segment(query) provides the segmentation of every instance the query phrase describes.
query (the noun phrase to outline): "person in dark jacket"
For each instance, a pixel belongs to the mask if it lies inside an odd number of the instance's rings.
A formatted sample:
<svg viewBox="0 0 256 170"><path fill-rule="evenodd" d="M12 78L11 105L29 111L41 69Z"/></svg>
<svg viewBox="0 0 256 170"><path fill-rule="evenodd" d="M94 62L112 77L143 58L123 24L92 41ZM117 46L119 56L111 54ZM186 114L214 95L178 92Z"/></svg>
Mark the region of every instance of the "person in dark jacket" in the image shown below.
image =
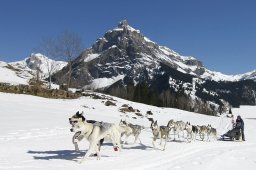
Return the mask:
<svg viewBox="0 0 256 170"><path fill-rule="evenodd" d="M244 122L240 115L238 115L236 121L236 126L235 124L236 128L241 129L242 135L242 140L245 141L244 130Z"/></svg>

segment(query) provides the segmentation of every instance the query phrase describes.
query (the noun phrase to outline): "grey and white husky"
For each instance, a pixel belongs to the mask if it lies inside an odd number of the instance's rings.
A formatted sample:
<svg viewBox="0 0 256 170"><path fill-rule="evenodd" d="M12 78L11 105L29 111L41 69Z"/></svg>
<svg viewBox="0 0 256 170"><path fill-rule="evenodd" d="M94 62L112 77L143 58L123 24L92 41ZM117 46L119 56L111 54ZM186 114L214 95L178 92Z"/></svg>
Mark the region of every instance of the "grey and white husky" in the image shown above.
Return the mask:
<svg viewBox="0 0 256 170"><path fill-rule="evenodd" d="M208 127L204 125L200 126L198 126L199 128L199 135L202 141L203 140L204 140L206 135L208 135Z"/></svg>
<svg viewBox="0 0 256 170"><path fill-rule="evenodd" d="M125 134L126 136L126 138L124 142L126 142L128 137L131 135L133 135L135 137L134 142L135 144L136 142L139 138L140 144L141 142L141 141L139 137L139 136L141 133L142 129L144 129L144 127L139 125L135 125L122 120L121 120L119 124L119 126L126 126L127 128L125 132L126 133L124 133L121 135Z"/></svg>
<svg viewBox="0 0 256 170"><path fill-rule="evenodd" d="M121 137L124 136L125 136L125 138L123 142L123 143L127 143L127 140L129 136L133 133L133 130L125 123L121 120L119 124L119 132L121 133Z"/></svg>
<svg viewBox="0 0 256 170"><path fill-rule="evenodd" d="M160 138L161 142L160 140L160 145L162 145L162 141L164 138L165 142L164 146L162 150L165 150L169 134L170 130L171 129L167 126L158 126L157 121L152 121L151 125L151 129L153 134L153 140L152 145L153 143L153 148L156 149L155 144L156 139Z"/></svg>
<svg viewBox="0 0 256 170"><path fill-rule="evenodd" d="M214 128L209 124L208 123L207 129L208 127L207 131L208 141L210 141L210 136L212 136L216 141L217 139L217 130Z"/></svg>
<svg viewBox="0 0 256 170"><path fill-rule="evenodd" d="M178 137L179 139L180 137L180 132L184 133L183 134L183 138L184 138L184 134L185 126L186 125L185 122L181 121L175 121L172 119L168 122L167 126L171 129L173 129L174 135L174 139L175 141L175 136L177 133Z"/></svg>
<svg viewBox="0 0 256 170"><path fill-rule="evenodd" d="M187 133L187 142L191 142L191 140L195 140L195 136L193 130L193 126L189 123L191 122L187 122L185 125L185 129Z"/></svg>

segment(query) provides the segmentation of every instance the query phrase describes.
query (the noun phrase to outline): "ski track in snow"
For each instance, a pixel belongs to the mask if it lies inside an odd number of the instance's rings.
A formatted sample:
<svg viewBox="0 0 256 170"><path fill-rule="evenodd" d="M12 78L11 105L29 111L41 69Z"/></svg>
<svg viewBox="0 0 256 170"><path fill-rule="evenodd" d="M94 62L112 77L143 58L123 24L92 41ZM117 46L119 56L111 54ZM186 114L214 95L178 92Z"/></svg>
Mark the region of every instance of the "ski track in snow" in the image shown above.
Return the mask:
<svg viewBox="0 0 256 170"><path fill-rule="evenodd" d="M243 114L248 112L244 119L246 127L246 142L237 142L219 141L213 140L209 141L201 141L197 135L197 140L188 143L181 138L173 142L173 134L168 141L165 151L159 150L163 147L159 145L160 140L157 140L156 145L160 149L154 150L152 147L152 134L149 128L149 124L135 119L146 127L140 136L142 143L132 144L134 138L130 137L121 152L114 152L111 144L105 143L102 147L101 151L102 157L100 161L96 160L96 157L92 157L81 164L77 163L83 156L88 148L88 142L84 141L78 143L81 151L76 152L71 141L73 135L69 130L68 117L76 111L75 109L81 108L81 104L85 103L91 107L85 110L88 117L97 119L97 117L107 121L114 119L117 123L121 118L119 112L115 111L124 102L131 104L133 107L142 109L142 113L149 109L153 111L160 122L165 123L167 119L180 117L190 119L196 123L199 118L205 121L215 122L215 126L222 130L227 125L218 123L226 121L223 118L216 122L216 117L209 117L197 114L186 116L187 112L178 110L178 113L170 117L164 112L177 112L177 110L173 109L168 110L125 101L120 99L117 107L107 107L102 104L100 100L85 99L71 100L52 100L22 95L16 95L0 93L0 101L3 112L0 113L4 119L0 120L1 125L5 128L0 128L0 169L62 169L84 169L88 170L93 169L121 169L152 170L156 169L191 170L214 170L218 169L233 170L241 169L252 170L256 165L256 139L253 134L254 134L256 118L256 107L243 107L238 110L233 110L238 114ZM8 101L19 102L14 109L10 108ZM41 107L42 103L50 105L43 110L37 109ZM33 117L36 112L41 119L39 122L35 123L33 119L37 120L37 116ZM162 110L163 116L159 116ZM58 109L55 107L63 107ZM18 119L14 118L18 115ZM94 106L95 110L91 109Z"/></svg>

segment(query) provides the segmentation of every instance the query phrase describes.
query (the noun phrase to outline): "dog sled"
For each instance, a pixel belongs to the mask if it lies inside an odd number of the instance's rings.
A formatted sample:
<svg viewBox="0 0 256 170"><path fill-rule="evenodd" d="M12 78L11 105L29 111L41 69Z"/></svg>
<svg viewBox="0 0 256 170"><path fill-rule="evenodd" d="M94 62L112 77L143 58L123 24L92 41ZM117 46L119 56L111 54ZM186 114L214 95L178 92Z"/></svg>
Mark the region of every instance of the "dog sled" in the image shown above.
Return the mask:
<svg viewBox="0 0 256 170"><path fill-rule="evenodd" d="M226 141L242 141L242 133L240 128L232 128L234 129L230 130L221 136L221 140Z"/></svg>

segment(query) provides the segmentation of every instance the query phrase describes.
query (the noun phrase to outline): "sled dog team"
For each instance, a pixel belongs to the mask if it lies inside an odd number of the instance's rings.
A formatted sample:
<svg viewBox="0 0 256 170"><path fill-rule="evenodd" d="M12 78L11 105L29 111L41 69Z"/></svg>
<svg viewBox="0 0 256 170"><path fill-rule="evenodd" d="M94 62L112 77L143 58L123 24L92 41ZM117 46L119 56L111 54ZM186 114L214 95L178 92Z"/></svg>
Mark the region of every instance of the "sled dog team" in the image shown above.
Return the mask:
<svg viewBox="0 0 256 170"><path fill-rule="evenodd" d="M123 143L127 143L128 136L134 136L134 143L136 143L138 139L141 144L139 136L144 127L139 125L135 125L122 120L117 124L104 122L100 122L93 120L86 120L82 113L78 112L68 119L71 126L70 131L75 133L73 136L72 141L75 147L75 151L79 151L78 142L85 138L89 143L89 148L85 155L80 162L80 163L88 159L90 155L96 153L97 159L101 158L100 152L100 148L105 139L110 139L113 145L114 150L117 151L122 149L121 144L121 137L125 138L124 139ZM183 133L183 139L184 137L184 131L188 132L186 138L188 142L196 139L196 135L199 135L202 140L204 140L206 135L208 138L208 142L210 139L210 135L217 139L217 132L215 128L211 127L211 125L203 126L196 126L192 125L188 122L170 120L166 126L158 126L158 122L151 119L151 128L153 136L153 148L156 149L155 143L157 138L161 140L160 145L162 145L162 140L166 141L162 150L165 150L167 142L169 138L170 131L173 130L174 136L174 140L176 140L175 136L177 135L180 139L180 133Z"/></svg>
<svg viewBox="0 0 256 170"><path fill-rule="evenodd" d="M172 119L168 122L167 126L158 126L157 121L152 120L151 127L153 135L153 145L154 149L156 149L155 144L156 139L160 138L160 145L162 145L162 140L165 140L165 142L164 146L162 150L165 150L166 144L169 138L170 131L173 130L174 136L174 141L176 140L175 136L177 135L179 139L181 131L184 139L184 131L186 131L187 136L186 138L188 142L191 142L191 140L195 140L196 139L196 135L199 135L202 141L203 140L205 139L205 136L207 136L207 140L210 141L210 137L213 137L216 141L217 139L217 132L215 128L213 128L209 123L207 126L203 125L203 126L196 125L192 125L188 122L179 121L175 121Z"/></svg>

